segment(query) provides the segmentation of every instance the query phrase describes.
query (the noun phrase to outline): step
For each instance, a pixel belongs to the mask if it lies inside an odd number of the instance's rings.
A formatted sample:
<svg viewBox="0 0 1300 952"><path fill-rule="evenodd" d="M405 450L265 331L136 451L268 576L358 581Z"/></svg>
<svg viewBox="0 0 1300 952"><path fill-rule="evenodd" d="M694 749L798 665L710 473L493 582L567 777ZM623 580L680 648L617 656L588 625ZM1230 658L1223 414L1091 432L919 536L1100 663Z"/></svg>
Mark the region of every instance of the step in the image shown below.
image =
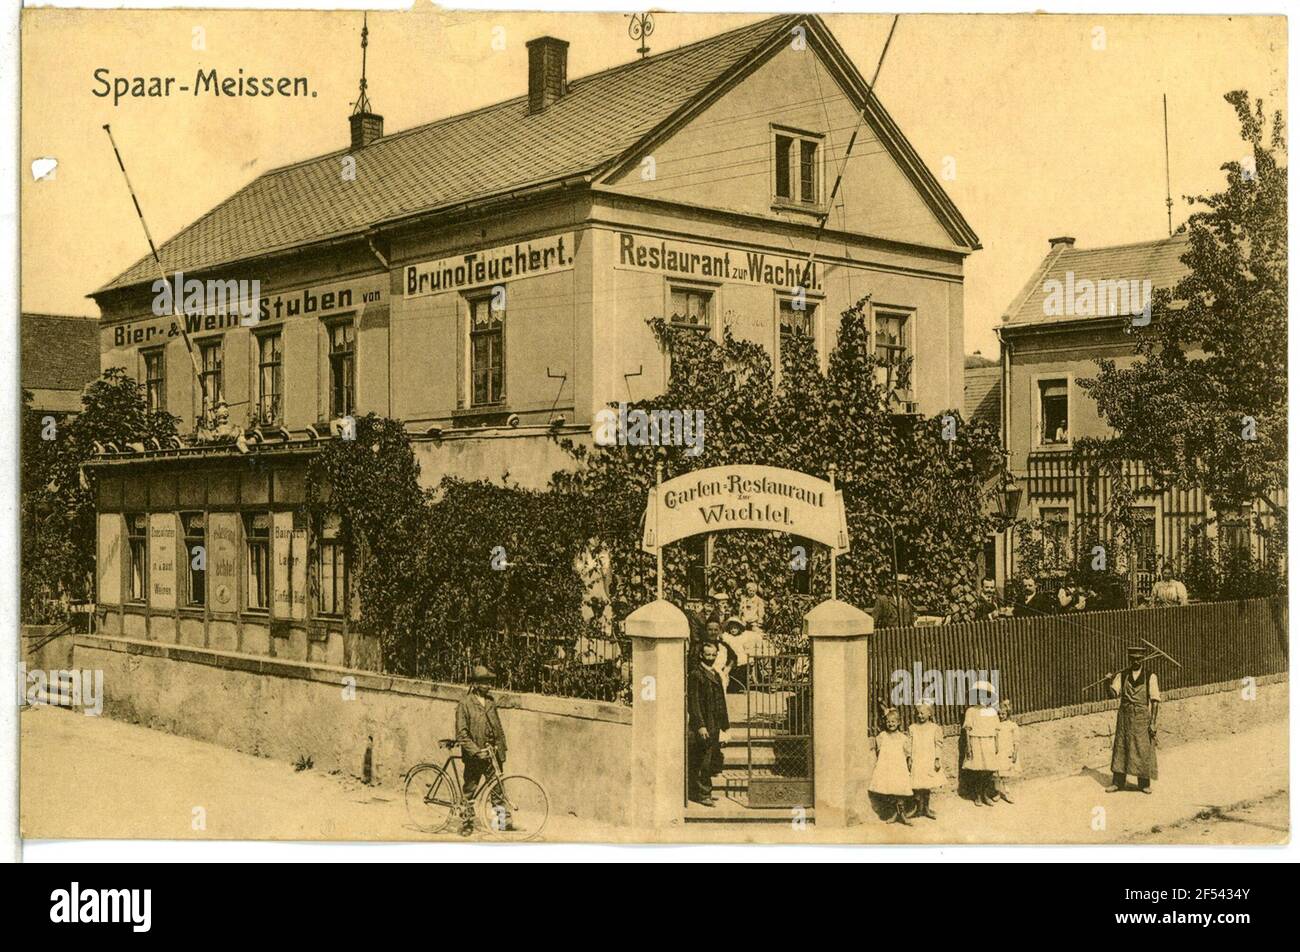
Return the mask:
<svg viewBox="0 0 1300 952"><path fill-rule="evenodd" d="M722 748L723 762L727 767L738 766L743 766L751 762L757 765L770 766L776 763L776 752L769 742L762 745L755 744L752 748L744 744L727 745Z"/></svg>
<svg viewBox="0 0 1300 952"><path fill-rule="evenodd" d="M686 823L737 823L778 824L788 826L794 821L796 815L790 808L750 808L741 800L715 793L716 806L710 808L691 801L687 803L684 818ZM802 817L809 823L814 822L814 812L812 807L805 808Z"/></svg>

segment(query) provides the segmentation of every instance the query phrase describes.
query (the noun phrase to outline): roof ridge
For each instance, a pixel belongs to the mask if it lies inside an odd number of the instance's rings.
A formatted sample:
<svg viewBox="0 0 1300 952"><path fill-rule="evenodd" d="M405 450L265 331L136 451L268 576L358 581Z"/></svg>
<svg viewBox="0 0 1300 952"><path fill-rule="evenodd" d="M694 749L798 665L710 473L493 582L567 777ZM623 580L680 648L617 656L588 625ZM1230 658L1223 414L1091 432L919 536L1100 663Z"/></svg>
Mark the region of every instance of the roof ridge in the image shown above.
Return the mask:
<svg viewBox="0 0 1300 952"><path fill-rule="evenodd" d="M1157 247L1161 245L1172 243L1176 240L1186 240L1188 236L1186 232L1175 232L1174 234L1158 239L1151 239L1112 245L1107 245L1084 248L1072 247L1067 247L1067 251L1071 253L1084 253L1100 251L1115 251L1141 247Z"/></svg>
<svg viewBox="0 0 1300 952"><path fill-rule="evenodd" d="M753 30L766 24L773 24L779 20L792 20L802 14L778 14L769 17L645 57L622 63L567 81L570 88L622 71L639 68L650 62L661 62L665 59L702 45L715 43L742 31ZM440 125L470 118L491 111L526 102L529 98L526 92L520 95L484 105L474 109L427 121L380 137L369 144L373 145L399 139ZM301 167L319 161L351 153L351 149L346 147L268 169L252 181L285 171Z"/></svg>

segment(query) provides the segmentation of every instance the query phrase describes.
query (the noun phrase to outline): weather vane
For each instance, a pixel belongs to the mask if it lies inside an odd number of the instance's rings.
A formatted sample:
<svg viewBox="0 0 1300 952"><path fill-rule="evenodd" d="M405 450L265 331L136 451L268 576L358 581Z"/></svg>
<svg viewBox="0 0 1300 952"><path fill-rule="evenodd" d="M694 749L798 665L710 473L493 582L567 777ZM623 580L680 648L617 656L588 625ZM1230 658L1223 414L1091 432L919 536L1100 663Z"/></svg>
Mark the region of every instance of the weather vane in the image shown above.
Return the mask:
<svg viewBox="0 0 1300 952"><path fill-rule="evenodd" d="M366 49L368 45L368 16L363 12L363 28L361 34L362 66L361 72L359 97L355 105L354 114L370 113L371 108L367 95L366 66Z"/></svg>
<svg viewBox="0 0 1300 952"><path fill-rule="evenodd" d="M645 41L654 31L654 22L652 14L650 12L630 15L631 19L628 30L630 38L642 42L637 51L643 59L650 51Z"/></svg>

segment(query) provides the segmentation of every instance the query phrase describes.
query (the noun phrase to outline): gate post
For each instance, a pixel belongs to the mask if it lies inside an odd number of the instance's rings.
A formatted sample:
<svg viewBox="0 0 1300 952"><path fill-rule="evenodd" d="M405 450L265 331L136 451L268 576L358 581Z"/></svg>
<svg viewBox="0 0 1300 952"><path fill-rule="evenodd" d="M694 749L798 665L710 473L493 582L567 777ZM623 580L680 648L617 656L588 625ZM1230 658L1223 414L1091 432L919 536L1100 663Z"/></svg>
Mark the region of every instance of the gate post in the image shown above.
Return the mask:
<svg viewBox="0 0 1300 952"><path fill-rule="evenodd" d="M660 829L682 825L685 799L685 643L690 635L688 621L681 609L661 598L636 610L625 620L625 632L632 641L632 759L631 782L632 821L638 830Z"/></svg>
<svg viewBox="0 0 1300 952"><path fill-rule="evenodd" d="M812 650L813 738L815 821L818 829L841 828L861 822L869 811L867 762L869 697L868 678L868 636L874 628L871 616L850 604L834 599L821 602L806 614L804 622Z"/></svg>

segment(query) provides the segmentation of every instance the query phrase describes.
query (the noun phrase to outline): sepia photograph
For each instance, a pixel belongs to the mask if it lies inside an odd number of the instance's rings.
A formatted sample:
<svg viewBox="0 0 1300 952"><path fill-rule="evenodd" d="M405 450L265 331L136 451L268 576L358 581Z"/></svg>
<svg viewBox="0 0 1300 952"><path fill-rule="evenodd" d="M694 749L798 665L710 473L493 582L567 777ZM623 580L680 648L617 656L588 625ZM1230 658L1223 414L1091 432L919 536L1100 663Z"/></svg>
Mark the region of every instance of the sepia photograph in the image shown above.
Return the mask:
<svg viewBox="0 0 1300 952"><path fill-rule="evenodd" d="M1291 842L1288 541L1287 18L1277 14L798 10L452 9L422 0L404 9L22 8L17 25L17 265L11 465L19 840L366 842L464 848L494 859L556 844L857 847L1130 846L1252 847L1246 861Z"/></svg>

